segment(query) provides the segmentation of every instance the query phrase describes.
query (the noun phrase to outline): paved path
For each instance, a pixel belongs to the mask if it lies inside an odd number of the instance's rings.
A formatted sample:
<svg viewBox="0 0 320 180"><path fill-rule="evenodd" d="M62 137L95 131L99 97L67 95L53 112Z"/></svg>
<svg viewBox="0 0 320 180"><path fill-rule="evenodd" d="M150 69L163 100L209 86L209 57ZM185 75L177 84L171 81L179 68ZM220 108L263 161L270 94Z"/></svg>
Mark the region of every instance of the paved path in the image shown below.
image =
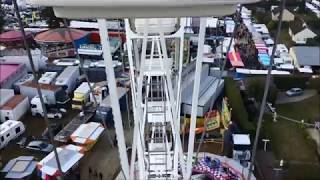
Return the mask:
<svg viewBox="0 0 320 180"><path fill-rule="evenodd" d="M304 90L304 91L303 95L298 96L290 97L285 94L285 92L282 92L278 93L277 100L276 99L276 104L283 104L297 102L307 99L315 95L316 95L317 91L315 90Z"/></svg>
<svg viewBox="0 0 320 180"><path fill-rule="evenodd" d="M316 128L308 128L307 131L312 138L314 139L317 144L317 149L319 156L320 154L320 131L315 129Z"/></svg>
<svg viewBox="0 0 320 180"><path fill-rule="evenodd" d="M100 180L100 176L96 177L94 172L97 172L97 174L101 173L103 175L102 179L105 180L113 179L116 176L120 169L120 162L119 158L118 149L116 148L112 148L108 140L108 138L106 132L104 132L95 145L92 150L88 152L85 156L80 162L81 179L84 180ZM125 131L125 135L126 141L127 144L131 144L132 134L130 131ZM92 169L93 173L89 176L89 167ZM114 136L115 132L111 132L112 136L113 138Z"/></svg>

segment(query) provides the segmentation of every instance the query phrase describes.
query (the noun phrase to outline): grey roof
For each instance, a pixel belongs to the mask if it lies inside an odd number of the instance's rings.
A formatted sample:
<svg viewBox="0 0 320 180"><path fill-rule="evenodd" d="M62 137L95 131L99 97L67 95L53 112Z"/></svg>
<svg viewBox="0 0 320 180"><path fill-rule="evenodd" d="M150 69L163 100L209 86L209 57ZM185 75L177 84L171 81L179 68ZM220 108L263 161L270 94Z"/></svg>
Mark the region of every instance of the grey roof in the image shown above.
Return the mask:
<svg viewBox="0 0 320 180"><path fill-rule="evenodd" d="M304 65L311 66L320 66L320 47L301 46L295 46L293 47L292 47L296 56L298 63L301 66L306 66Z"/></svg>
<svg viewBox="0 0 320 180"><path fill-rule="evenodd" d="M38 163L35 161L33 156L20 156L20 157L10 160L6 165L1 171L1 172L5 172L7 173L5 177L6 178L22 179L23 178L32 174L36 167L36 163Z"/></svg>

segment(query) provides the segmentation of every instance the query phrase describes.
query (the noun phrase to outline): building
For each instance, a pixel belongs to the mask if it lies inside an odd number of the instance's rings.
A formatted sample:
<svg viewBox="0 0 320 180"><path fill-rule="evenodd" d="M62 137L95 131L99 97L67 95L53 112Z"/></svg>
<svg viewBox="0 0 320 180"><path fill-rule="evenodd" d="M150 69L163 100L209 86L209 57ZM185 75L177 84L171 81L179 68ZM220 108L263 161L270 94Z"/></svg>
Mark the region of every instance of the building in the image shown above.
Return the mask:
<svg viewBox="0 0 320 180"><path fill-rule="evenodd" d="M298 44L306 44L307 40L310 39L315 38L317 35L312 30L308 28L307 24L301 19L300 18L296 18L294 21L290 22L289 27L289 33L293 41Z"/></svg>
<svg viewBox="0 0 320 180"><path fill-rule="evenodd" d="M302 67L309 66L313 69L318 68L320 68L320 47L302 46L293 46L295 47L291 47L289 52L291 56L293 59L294 64L296 68L300 68Z"/></svg>
<svg viewBox="0 0 320 180"><path fill-rule="evenodd" d="M278 21L279 19L280 11L280 7L276 6L272 6L271 8L271 12L272 20L274 21ZM294 14L289 11L290 10L284 9L283 13L283 17L282 20L286 22L293 21L294 19Z"/></svg>
<svg viewBox="0 0 320 180"><path fill-rule="evenodd" d="M320 1L316 0L312 0L310 1L306 1L305 4L306 8L310 10L312 12L319 18L320 18Z"/></svg>
<svg viewBox="0 0 320 180"><path fill-rule="evenodd" d="M27 74L27 68L25 64L6 64L0 63L0 88L5 89L10 89L15 82L23 77Z"/></svg>

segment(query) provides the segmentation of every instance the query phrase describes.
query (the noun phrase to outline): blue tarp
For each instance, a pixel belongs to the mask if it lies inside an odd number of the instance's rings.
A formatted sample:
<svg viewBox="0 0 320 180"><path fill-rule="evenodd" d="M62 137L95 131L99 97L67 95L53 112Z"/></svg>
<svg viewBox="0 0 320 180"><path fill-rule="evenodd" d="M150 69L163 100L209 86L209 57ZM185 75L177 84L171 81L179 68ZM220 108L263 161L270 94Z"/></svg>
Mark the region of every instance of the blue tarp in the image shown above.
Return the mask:
<svg viewBox="0 0 320 180"><path fill-rule="evenodd" d="M270 63L270 56L267 54L258 54L259 60L261 63L262 64L265 66L268 66Z"/></svg>

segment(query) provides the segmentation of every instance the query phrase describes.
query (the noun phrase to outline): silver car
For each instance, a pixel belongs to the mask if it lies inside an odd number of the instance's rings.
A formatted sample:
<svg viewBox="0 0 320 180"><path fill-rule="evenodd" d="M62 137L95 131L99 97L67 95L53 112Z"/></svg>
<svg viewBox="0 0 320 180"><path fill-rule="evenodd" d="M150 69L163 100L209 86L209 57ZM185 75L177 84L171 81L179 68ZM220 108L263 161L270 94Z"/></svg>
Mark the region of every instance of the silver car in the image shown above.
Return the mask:
<svg viewBox="0 0 320 180"><path fill-rule="evenodd" d="M51 152L53 149L53 145L48 143L44 141L38 140L33 141L29 142L29 144L25 147L28 149L33 151L37 151L47 153Z"/></svg>
<svg viewBox="0 0 320 180"><path fill-rule="evenodd" d="M287 91L286 90L286 95L290 97L294 96L298 96L303 94L303 90L300 88L293 88L291 89Z"/></svg>

